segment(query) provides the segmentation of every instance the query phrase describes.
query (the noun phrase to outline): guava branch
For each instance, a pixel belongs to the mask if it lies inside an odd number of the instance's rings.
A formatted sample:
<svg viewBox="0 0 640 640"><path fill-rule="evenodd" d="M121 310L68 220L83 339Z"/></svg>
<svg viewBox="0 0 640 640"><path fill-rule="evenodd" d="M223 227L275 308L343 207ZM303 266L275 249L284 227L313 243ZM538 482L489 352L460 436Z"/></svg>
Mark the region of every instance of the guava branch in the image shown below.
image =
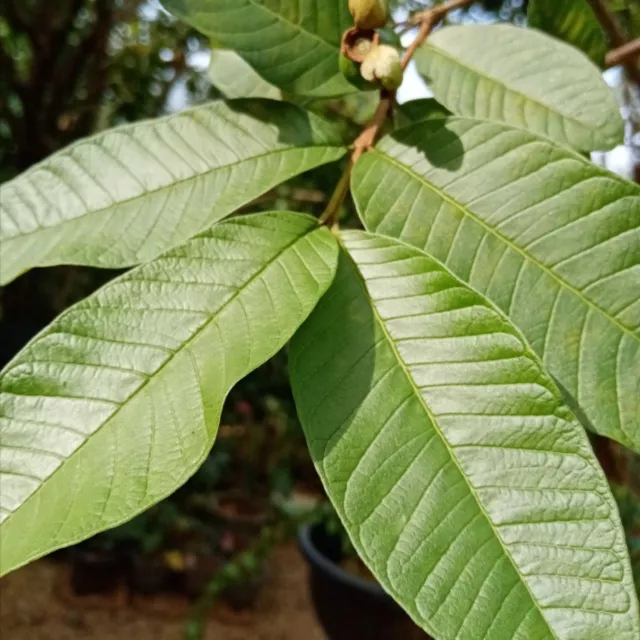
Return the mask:
<svg viewBox="0 0 640 640"><path fill-rule="evenodd" d="M601 25L615 49L625 48L629 43L629 39L622 26L615 15L609 8L604 0L588 0L588 1ZM640 88L640 70L635 56L630 56L621 60L630 79ZM609 62L609 55L606 60Z"/></svg>
<svg viewBox="0 0 640 640"><path fill-rule="evenodd" d="M419 20L420 29L413 42L409 45L401 62L403 72L407 68L417 50L426 40L434 29L449 12L463 6L471 4L477 0L452 0L420 13L413 17ZM381 129L390 113L395 102L395 92L382 91L379 105L373 117L364 130L354 143L352 157L354 164L363 153L374 145Z"/></svg>
<svg viewBox="0 0 640 640"><path fill-rule="evenodd" d="M354 165L363 154L374 146L385 122L391 113L396 99L396 92L382 89L380 93L380 100L375 113L372 118L352 145L349 158L340 180L324 212L320 218L320 224L334 224L350 187L350 178ZM411 24L419 27L419 32L414 40L407 49L400 64L405 71L416 51L425 41L434 29L449 12L472 4L475 0L451 0L430 9L418 13L411 17Z"/></svg>
<svg viewBox="0 0 640 640"><path fill-rule="evenodd" d="M409 19L408 23L416 26L421 25L423 22L435 19L437 24L439 21L446 17L447 14L455 10L462 9L474 4L477 0L449 0L449 1L436 5L429 9L415 13Z"/></svg>
<svg viewBox="0 0 640 640"><path fill-rule="evenodd" d="M621 65L633 64L640 56L640 38L623 45L609 52L606 57L606 63L608 67L611 67Z"/></svg>

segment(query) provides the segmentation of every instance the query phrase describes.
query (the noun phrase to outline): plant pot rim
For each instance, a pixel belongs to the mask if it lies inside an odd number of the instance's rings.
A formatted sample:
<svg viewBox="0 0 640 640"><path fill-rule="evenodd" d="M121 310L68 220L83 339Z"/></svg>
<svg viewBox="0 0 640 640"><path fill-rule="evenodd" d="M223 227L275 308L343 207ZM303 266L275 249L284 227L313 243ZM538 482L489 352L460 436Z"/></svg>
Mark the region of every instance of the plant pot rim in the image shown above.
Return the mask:
<svg viewBox="0 0 640 640"><path fill-rule="evenodd" d="M307 524L300 527L298 531L298 544L303 554L311 565L320 569L327 573L337 581L346 585L365 592L371 596L385 602L392 600L387 593L378 583L372 583L351 574L343 569L337 564L328 558L317 548L312 539L312 535L313 531L323 526L319 524Z"/></svg>

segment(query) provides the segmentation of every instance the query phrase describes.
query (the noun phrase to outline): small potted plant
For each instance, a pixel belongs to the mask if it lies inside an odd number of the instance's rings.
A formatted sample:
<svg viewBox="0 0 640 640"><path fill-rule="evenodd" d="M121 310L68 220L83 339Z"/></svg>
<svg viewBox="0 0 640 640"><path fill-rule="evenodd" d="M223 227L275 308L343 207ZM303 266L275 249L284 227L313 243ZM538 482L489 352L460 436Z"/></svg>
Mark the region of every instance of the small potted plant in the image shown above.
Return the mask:
<svg viewBox="0 0 640 640"><path fill-rule="evenodd" d="M312 597L317 616L330 640L351 640L362 637L368 640L427 640L428 636L416 626L407 615L380 586L364 564L358 557L335 513L328 503L319 510L321 517L313 523L304 525L300 528L298 537L300 549L310 566L310 585Z"/></svg>
<svg viewBox="0 0 640 640"><path fill-rule="evenodd" d="M251 609L255 606L265 581L265 558L259 551L251 549L242 554L234 564L229 576L229 580L223 591L222 598L229 607L235 611L242 611Z"/></svg>

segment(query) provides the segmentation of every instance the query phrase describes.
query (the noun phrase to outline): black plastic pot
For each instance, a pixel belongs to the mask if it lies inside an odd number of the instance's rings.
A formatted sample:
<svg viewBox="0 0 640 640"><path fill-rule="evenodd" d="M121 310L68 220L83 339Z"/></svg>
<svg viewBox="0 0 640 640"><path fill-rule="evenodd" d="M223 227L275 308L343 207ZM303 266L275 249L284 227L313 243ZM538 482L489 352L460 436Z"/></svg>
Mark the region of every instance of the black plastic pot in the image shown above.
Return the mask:
<svg viewBox="0 0 640 640"><path fill-rule="evenodd" d="M311 566L310 583L313 602L319 620L330 640L425 640L429 637L415 625L407 615L378 584L366 581L343 570L339 565L342 555L340 542L338 538L327 535L322 525L306 525L299 530L298 540L301 551Z"/></svg>

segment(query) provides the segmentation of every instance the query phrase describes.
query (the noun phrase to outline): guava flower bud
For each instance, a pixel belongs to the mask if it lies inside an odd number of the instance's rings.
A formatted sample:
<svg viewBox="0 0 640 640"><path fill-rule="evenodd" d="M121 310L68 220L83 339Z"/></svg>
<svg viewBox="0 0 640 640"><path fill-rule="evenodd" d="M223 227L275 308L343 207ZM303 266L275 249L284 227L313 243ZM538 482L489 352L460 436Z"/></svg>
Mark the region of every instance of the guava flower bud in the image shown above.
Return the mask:
<svg viewBox="0 0 640 640"><path fill-rule="evenodd" d="M375 89L376 85L365 80L360 73L360 64L353 61L341 54L340 56L339 63L340 70L347 81L358 89L364 91Z"/></svg>
<svg viewBox="0 0 640 640"><path fill-rule="evenodd" d="M360 70L362 77L369 82L379 82L386 90L395 90L401 86L403 79L403 70L401 65L400 56L396 49L387 45L380 45L376 47L367 55L362 63Z"/></svg>
<svg viewBox="0 0 640 640"><path fill-rule="evenodd" d="M371 30L384 27L389 19L387 0L349 0L349 9L354 19L355 26L363 30Z"/></svg>

